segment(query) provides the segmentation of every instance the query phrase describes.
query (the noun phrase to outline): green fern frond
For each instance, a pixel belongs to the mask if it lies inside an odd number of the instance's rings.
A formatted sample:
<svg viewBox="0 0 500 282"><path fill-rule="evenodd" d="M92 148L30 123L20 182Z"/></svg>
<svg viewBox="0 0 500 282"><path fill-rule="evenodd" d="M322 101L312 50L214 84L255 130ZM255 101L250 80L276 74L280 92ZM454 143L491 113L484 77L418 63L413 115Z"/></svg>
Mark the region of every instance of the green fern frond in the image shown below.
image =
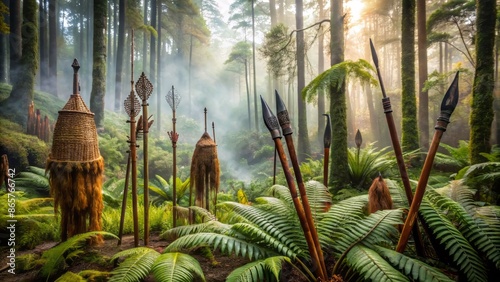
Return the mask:
<svg viewBox="0 0 500 282"><path fill-rule="evenodd" d="M336 233L334 233L334 238L337 238L334 248L338 253L345 253L354 244L361 243L369 247L374 245L383 244L390 245L397 241L399 233L395 226L403 223L402 218L403 211L399 208L394 210L381 210L371 214L367 217L360 220L347 222L338 228Z"/></svg>
<svg viewBox="0 0 500 282"><path fill-rule="evenodd" d="M203 222L213 221L216 220L216 216L209 211L204 208L196 206L190 206L189 209L194 212L194 215L197 216L201 217Z"/></svg>
<svg viewBox="0 0 500 282"><path fill-rule="evenodd" d="M434 189L434 191L455 201L459 203L471 216L475 215L477 207L474 197L475 191L467 187L463 179L458 180L454 180L449 182L449 184L441 188Z"/></svg>
<svg viewBox="0 0 500 282"><path fill-rule="evenodd" d="M78 275L82 277L88 281L107 281L111 274L110 273L105 271L89 270L83 270L78 273Z"/></svg>
<svg viewBox="0 0 500 282"><path fill-rule="evenodd" d="M375 251L367 247L360 245L356 245L350 250L345 259L345 263L348 267L348 271L343 274L344 281L353 281L353 277L363 277L362 281L403 281L410 281L407 277L393 267Z"/></svg>
<svg viewBox="0 0 500 282"><path fill-rule="evenodd" d="M198 224L181 226L170 229L160 235L161 238L166 239L172 240L186 235L204 232L206 233L208 232L212 233L225 234L231 227L230 225L222 223L218 221L210 221Z"/></svg>
<svg viewBox="0 0 500 282"><path fill-rule="evenodd" d="M430 266L419 260L408 257L396 251L379 246L373 246L374 250L386 260L395 268L414 281L431 282L450 282L455 281L447 276L443 274L441 270L435 268Z"/></svg>
<svg viewBox="0 0 500 282"><path fill-rule="evenodd" d="M362 195L360 196L352 197L335 204L331 206L328 212L322 214L317 226L318 233L322 243L331 240L331 235L336 231L339 226L341 226L347 222L353 220L359 220L364 218L366 208L368 201L367 195Z"/></svg>
<svg viewBox="0 0 500 282"><path fill-rule="evenodd" d="M500 270L500 229L491 227L479 218L475 220L461 205L446 197L439 195L436 191L430 190L426 193L426 197L444 212L446 211L446 214L449 219L454 222L457 228L473 247L481 253Z"/></svg>
<svg viewBox="0 0 500 282"><path fill-rule="evenodd" d="M136 248L125 250L118 253L113 256L111 260L115 260L122 256L127 258L116 268L111 272L112 277L108 280L111 282L133 282L140 281L146 277L149 273L155 261L160 255L157 251L146 247L136 247Z"/></svg>
<svg viewBox="0 0 500 282"><path fill-rule="evenodd" d="M59 277L55 282L86 282L87 280L80 276L80 275L70 271L67 272Z"/></svg>
<svg viewBox="0 0 500 282"><path fill-rule="evenodd" d="M348 76L357 79L362 82L368 82L373 85L377 85L377 82L371 73L374 73L374 69L372 65L365 60L361 59L355 62L348 60L342 62L334 65L329 69L320 74L309 83L301 92L302 98L307 100L309 102L313 101L319 89L325 89L329 87L340 89Z"/></svg>
<svg viewBox="0 0 500 282"><path fill-rule="evenodd" d="M278 199L280 199L286 202L287 204L288 202L290 206L293 205L293 200L288 187L281 185L273 185L267 192L267 194Z"/></svg>
<svg viewBox="0 0 500 282"><path fill-rule="evenodd" d="M309 202L312 214L315 217L321 213L324 213L332 204L332 196L326 187L320 182L314 180L310 180L305 183L306 192L308 197ZM313 219L316 220L316 218Z"/></svg>
<svg viewBox="0 0 500 282"><path fill-rule="evenodd" d="M486 270L481 259L475 250L447 217L441 213L439 207L434 204L434 203L424 196L419 212L424 222L432 232L432 234L443 248L449 255L451 259L461 272L464 273L469 281L487 281Z"/></svg>
<svg viewBox="0 0 500 282"><path fill-rule="evenodd" d="M280 281L279 278L283 263L286 262L291 263L289 258L284 256L274 256L266 259L248 263L234 270L230 273L226 279L226 282L232 282L255 281Z"/></svg>
<svg viewBox="0 0 500 282"><path fill-rule="evenodd" d="M45 260L45 263L39 272L40 276L48 280L50 276L63 269L66 267L66 259L68 254L84 246L87 240L93 237L98 235L102 235L111 236L118 239L118 237L112 233L101 231L94 231L76 235L48 250L44 252L41 259Z"/></svg>
<svg viewBox="0 0 500 282"><path fill-rule="evenodd" d="M176 240L166 247L163 253L181 251L203 246L211 246L214 250L220 247L221 252L225 252L229 255L233 253L237 256L247 257L248 259L253 260L264 258L272 254L272 252L262 247L252 243L248 243L247 241L234 238L223 234L205 233L197 233L184 236ZM230 249L233 252L229 252Z"/></svg>
<svg viewBox="0 0 500 282"><path fill-rule="evenodd" d="M250 224L242 223L236 223L230 228L237 232L242 234L246 236L248 241L259 244L265 243L268 248L275 251L275 252L294 259L299 255L303 253L301 249L295 244L294 240L289 240L286 236L282 235L278 235L278 237L274 237L268 234L261 229L254 226ZM233 250L227 250L230 252Z"/></svg>
<svg viewBox="0 0 500 282"><path fill-rule="evenodd" d="M393 207L396 208L408 208L409 206L407 197L404 188L395 181L391 180L391 179L386 178L384 179L389 189L393 203Z"/></svg>
<svg viewBox="0 0 500 282"><path fill-rule="evenodd" d="M198 261L189 255L175 252L177 253L165 253L159 256L151 268L151 271L157 281L182 282L200 281L205 281L204 273Z"/></svg>

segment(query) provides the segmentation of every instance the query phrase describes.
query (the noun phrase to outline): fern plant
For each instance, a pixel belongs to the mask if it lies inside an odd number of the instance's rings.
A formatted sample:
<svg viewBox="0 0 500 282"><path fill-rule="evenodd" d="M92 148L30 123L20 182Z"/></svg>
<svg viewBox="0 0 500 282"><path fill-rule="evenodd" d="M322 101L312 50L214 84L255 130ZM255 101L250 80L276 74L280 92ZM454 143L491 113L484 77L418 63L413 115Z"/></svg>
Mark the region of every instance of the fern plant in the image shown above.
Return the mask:
<svg viewBox="0 0 500 282"><path fill-rule="evenodd" d="M374 147L373 143L361 149L352 147L348 149L348 158L349 172L352 185L357 188L368 187L371 182L379 173L384 173L396 164L395 159L391 156L392 152L388 150L390 147L386 147L379 150Z"/></svg>
<svg viewBox="0 0 500 282"><path fill-rule="evenodd" d="M167 253L161 254L154 250L146 247L136 247L136 248L125 250L118 253L113 256L111 260L115 261L122 257L126 257L111 273L111 278L107 281L114 282L132 282L141 281L151 273L154 275L156 281L182 282L199 281L205 281L204 274L198 261L189 255L181 253Z"/></svg>
<svg viewBox="0 0 500 282"><path fill-rule="evenodd" d="M29 198L43 198L50 197L50 189L48 177L45 173L45 169L34 166L29 166L26 171L20 172L15 178L16 190L24 191Z"/></svg>
<svg viewBox="0 0 500 282"><path fill-rule="evenodd" d="M174 181L172 176L168 181L158 175L155 175L155 179L151 181L149 185L149 189L152 193L152 203L158 205L162 204L167 201L173 201L173 187ZM183 181L178 177L175 179L176 183L176 203L183 205L189 205L189 197L190 179L188 178Z"/></svg>

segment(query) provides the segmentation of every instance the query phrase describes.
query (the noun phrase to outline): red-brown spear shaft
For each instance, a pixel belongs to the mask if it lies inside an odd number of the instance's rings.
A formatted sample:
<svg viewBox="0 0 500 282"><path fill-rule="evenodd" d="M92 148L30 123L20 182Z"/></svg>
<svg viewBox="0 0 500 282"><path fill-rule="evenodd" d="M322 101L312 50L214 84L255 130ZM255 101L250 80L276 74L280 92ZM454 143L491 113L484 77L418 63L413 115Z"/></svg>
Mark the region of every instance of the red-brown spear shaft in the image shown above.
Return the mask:
<svg viewBox="0 0 500 282"><path fill-rule="evenodd" d="M413 201L413 195L411 186L409 178L404 160L403 155L398 136L393 116L392 114L393 110L392 110L390 98L386 96L386 92L381 75L378 62L378 57L371 39L370 40L370 45L372 57L376 68L377 74L383 97L382 102L383 107L389 131L392 144L401 178L405 192L409 205L411 205ZM418 254L422 255L424 253L424 249L421 236L419 229L416 224L413 233L415 242L415 246Z"/></svg>
<svg viewBox="0 0 500 282"><path fill-rule="evenodd" d="M305 186L300 169L292 136L293 133L288 113L285 105L277 91L275 91L277 110L277 115L279 123L282 129L283 134L285 137L286 143L298 186L306 219L312 236L321 267L323 273L327 273L322 251L311 210L306 191Z"/></svg>
<svg viewBox="0 0 500 282"><path fill-rule="evenodd" d="M327 119L327 123L325 128L323 141L324 145L323 174L323 183L325 187L328 187L328 183L329 163L329 158L331 143L331 137L332 139L331 132L331 125L330 116L327 114L323 114Z"/></svg>
<svg viewBox="0 0 500 282"><path fill-rule="evenodd" d="M322 269L318 254L313 239L305 214L303 207L298 197L298 195L294 180L289 168L287 159L282 145L278 122L276 118L263 98L261 96L262 109L265 125L269 130L274 141L277 150L277 154L280 160L292 198L294 206L296 210L308 247L311 257L314 269L317 276L320 277L321 281L326 281L326 276Z"/></svg>
<svg viewBox="0 0 500 282"><path fill-rule="evenodd" d="M120 247L123 234L123 230L125 217L127 203L128 191L130 168L130 151L127 151L127 162L125 179L125 183L123 191L122 207L120 220L119 233L118 235L119 239L116 245Z"/></svg>
<svg viewBox="0 0 500 282"><path fill-rule="evenodd" d="M404 225L396 250L401 253L405 249L409 236L410 231L412 228L427 186L428 180L435 156L438 149L441 138L443 134L446 130L447 126L450 121L450 117L458 102L458 71L452 83L443 99L441 106L441 112L435 127L435 133L422 169L413 200Z"/></svg>

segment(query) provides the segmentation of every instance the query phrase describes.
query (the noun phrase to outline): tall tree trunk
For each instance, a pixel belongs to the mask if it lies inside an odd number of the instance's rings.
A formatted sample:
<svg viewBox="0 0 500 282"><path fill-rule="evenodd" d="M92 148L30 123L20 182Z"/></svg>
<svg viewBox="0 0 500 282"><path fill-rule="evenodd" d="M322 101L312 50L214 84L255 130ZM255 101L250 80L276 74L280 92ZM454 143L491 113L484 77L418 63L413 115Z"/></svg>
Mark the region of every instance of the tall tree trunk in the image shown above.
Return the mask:
<svg viewBox="0 0 500 282"><path fill-rule="evenodd" d="M414 46L415 36L415 0L403 0L402 5L402 22L401 45L401 54L402 69L401 73L402 83L402 146L404 150L409 151L419 149L419 133L417 127L417 113L415 89L415 50Z"/></svg>
<svg viewBox="0 0 500 282"><path fill-rule="evenodd" d="M0 32L0 83L7 83L8 81L8 67L9 63L8 56L9 56L8 49L8 35L9 34ZM9 4L7 0L3 0L1 4L0 5L4 5L8 8ZM8 15L4 15L4 20L7 25L9 22Z"/></svg>
<svg viewBox="0 0 500 282"><path fill-rule="evenodd" d="M323 134L320 133L324 130L326 123L325 116L322 115L325 114L325 91L322 89L318 91L318 110L317 114L318 124L318 141L321 146L323 146ZM318 74L325 72L324 61L325 61L324 54L324 32L322 27L317 31L319 32L318 39ZM319 16L318 21L323 20L324 14L324 0L318 0L319 10Z"/></svg>
<svg viewBox="0 0 500 282"><path fill-rule="evenodd" d="M254 103L254 107L255 127L255 131L259 131L258 113L257 94L256 72L256 57L255 36L255 0L252 0L252 4L251 2L252 8L252 57L253 77L253 81Z"/></svg>
<svg viewBox="0 0 500 282"><path fill-rule="evenodd" d="M306 103L301 94L302 89L305 87L305 46L303 26L303 0L296 0L296 26L297 32L296 36L297 52L297 90L298 112L298 154L299 162L305 161L307 157L311 156L311 151L308 133L307 120Z"/></svg>
<svg viewBox="0 0 500 282"><path fill-rule="evenodd" d="M247 97L247 103L248 121L248 129L251 129L251 109L250 103L251 105L250 98L250 90L248 69L249 69L248 63L246 58L244 63L245 71L245 81Z"/></svg>
<svg viewBox="0 0 500 282"><path fill-rule="evenodd" d="M152 84L156 86L156 59L157 53L156 46L157 48L156 42L156 38L153 36L151 36L150 43L150 74L149 78ZM151 26L155 29L157 29L157 1L159 0L151 0Z"/></svg>
<svg viewBox="0 0 500 282"><path fill-rule="evenodd" d="M38 48L38 32L37 9L37 4L36 0L23 0L23 9L22 40L22 54L18 66L18 73L13 79L12 90L9 97L1 103L2 108L7 108L10 110L6 114L12 115L12 118L18 120L24 127L27 122L27 113L29 105L34 98L34 86L39 65Z"/></svg>
<svg viewBox="0 0 500 282"><path fill-rule="evenodd" d="M472 95L472 101L470 117L470 160L471 164L475 164L488 161L481 153L490 153L491 147L490 140L493 117L493 100L494 78L494 60L493 53L495 34L496 4L496 0L478 0L476 3L476 11L477 19L482 19L476 21L476 67L475 71Z"/></svg>
<svg viewBox="0 0 500 282"><path fill-rule="evenodd" d="M94 0L94 17L93 56L92 87L90 102L90 109L95 115L94 117L97 129L102 129L104 126L104 101L106 89L106 39L107 17L107 5L106 1Z"/></svg>
<svg viewBox="0 0 500 282"><path fill-rule="evenodd" d="M48 17L49 23L49 51L48 55L49 77L48 79L50 92L56 96L58 96L57 63L58 48L57 47L58 26L57 1L55 0L49 0L49 13Z"/></svg>
<svg viewBox="0 0 500 282"><path fill-rule="evenodd" d="M48 83L49 79L49 68L48 63L49 53L47 35L48 35L47 8L47 0L39 0L39 38L40 74L39 78L40 80L40 90L47 92L50 90Z"/></svg>
<svg viewBox="0 0 500 282"><path fill-rule="evenodd" d="M162 71L161 67L162 67L161 61L162 55L162 36L161 38L162 30L161 20L162 14L162 1L157 1L158 6L157 10L158 14L158 28L157 26L158 39L157 50L158 48L157 65L157 84L156 91L157 95L157 100L156 105L157 103L156 117L155 117L157 125L157 133L159 137L161 133L161 107L162 103L161 86L162 79L161 75Z"/></svg>
<svg viewBox="0 0 500 282"><path fill-rule="evenodd" d="M276 0L269 0L270 11L271 27L273 27L277 25L277 15L276 4Z"/></svg>
<svg viewBox="0 0 500 282"><path fill-rule="evenodd" d="M426 19L426 0L417 0L417 14L418 36L418 54L419 90L418 88L419 95L418 118L419 122L418 125L420 136L420 145L423 151L427 151L429 144L429 118L428 91L423 91L425 80L426 82L428 74L427 61L427 42Z"/></svg>
<svg viewBox="0 0 500 282"><path fill-rule="evenodd" d="M122 90L121 88L122 74L124 58L125 31L125 13L126 5L125 7L126 0L119 0L119 18L118 39L116 55L116 61L115 84L115 98L114 111L118 113L121 109L122 100L121 95Z"/></svg>
<svg viewBox="0 0 500 282"><path fill-rule="evenodd" d="M9 79L10 83L14 84L15 79L20 75L20 61L22 54L22 30L21 1L17 0L10 0L10 6L9 4L10 14L10 27L9 44L10 64Z"/></svg>
<svg viewBox="0 0 500 282"><path fill-rule="evenodd" d="M347 109L345 89L345 83L339 88L335 87L330 87L330 112L332 124L331 162L330 171L330 178L329 183L332 188L332 192L335 193L346 186L349 181L348 154L347 153L347 118L346 114ZM335 65L344 61L344 21L343 0L331 0L331 27L330 31L331 37L330 47L331 65Z"/></svg>
<svg viewBox="0 0 500 282"><path fill-rule="evenodd" d="M147 36L148 36L147 32L143 32L143 49L142 53L143 59L143 64L142 68L144 71L147 65L148 51L148 40ZM143 1L144 5L143 15L144 19L144 25L148 25L148 4L150 0L145 0Z"/></svg>

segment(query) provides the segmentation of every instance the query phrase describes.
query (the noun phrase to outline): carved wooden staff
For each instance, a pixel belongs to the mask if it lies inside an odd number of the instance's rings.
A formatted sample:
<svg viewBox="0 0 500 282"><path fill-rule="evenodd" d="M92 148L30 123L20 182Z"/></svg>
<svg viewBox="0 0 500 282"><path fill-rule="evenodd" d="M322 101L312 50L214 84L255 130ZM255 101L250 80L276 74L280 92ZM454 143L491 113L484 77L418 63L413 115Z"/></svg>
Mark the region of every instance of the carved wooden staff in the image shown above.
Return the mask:
<svg viewBox="0 0 500 282"><path fill-rule="evenodd" d="M143 117L141 126L143 139L143 172L144 194L144 244L146 247L149 243L149 177L148 154L148 142L149 122L149 118L146 118L148 114L148 104L147 100L150 96L153 91L153 87L152 83L148 80L143 71L135 86L136 91L142 102Z"/></svg>
<svg viewBox="0 0 500 282"><path fill-rule="evenodd" d="M419 179L413 200L404 225L396 250L401 253L405 249L408 239L410 231L412 228L414 223L425 191L432 166L442 135L446 131L448 123L450 122L450 118L458 102L459 91L458 90L458 72L457 72L453 81L445 95L441 104L441 111L436 123L434 136L429 148Z"/></svg>
<svg viewBox="0 0 500 282"><path fill-rule="evenodd" d="M328 187L329 159L329 151L330 151L332 135L331 130L331 123L330 116L327 114L323 114L327 119L326 127L325 128L323 141L324 145L324 156L323 165L324 163L323 170L323 183L325 187Z"/></svg>
<svg viewBox="0 0 500 282"><path fill-rule="evenodd" d="M394 120L392 113L393 111L391 105L390 98L386 96L386 92L381 75L378 62L378 57L371 39L370 40L370 45L372 57L375 65L380 86L383 97L382 102L383 107L387 122L391 140L396 158L398 167L408 202L411 206L413 199L413 195L411 186L409 178L404 161L403 155L398 136ZM413 232L417 253L421 255L424 253L424 248L422 242L421 235L416 224Z"/></svg>
<svg viewBox="0 0 500 282"><path fill-rule="evenodd" d="M176 227L177 212L176 207L177 203L176 202L176 171L177 173L176 164L176 144L178 140L179 135L176 131L176 109L180 101L180 97L175 89L173 84L171 90L166 94L166 99L173 112L173 116L172 120L173 126L173 130L167 133L172 143L173 153L173 188L172 192L173 198L173 207L172 211L173 219L173 227ZM190 206L191 204L191 195L190 197Z"/></svg>
<svg viewBox="0 0 500 282"><path fill-rule="evenodd" d="M286 143L298 186L301 197L302 203L306 218L315 246L323 273L327 273L322 251L311 210L303 179L301 173L292 136L293 133L287 109L283 101L276 90L275 91L277 112L277 117L283 133L285 137Z"/></svg>
<svg viewBox="0 0 500 282"><path fill-rule="evenodd" d="M125 109L130 118L127 122L130 123L130 147L131 169L132 191L133 224L134 226L134 244L136 248L139 243L138 209L137 202L137 156L136 133L136 124L135 117L140 113L140 109L141 105L138 99L135 94L134 90L133 69L133 45L133 29L131 32L132 37L131 52L131 90L129 95L125 101L124 104Z"/></svg>
<svg viewBox="0 0 500 282"><path fill-rule="evenodd" d="M318 254L314 242L304 210L304 209L298 197L297 191L294 180L289 168L288 163L281 140L281 136L279 128L278 120L262 97L260 97L261 99L263 118L266 126L270 132L275 144L285 176L299 220L306 240L314 269L316 274L322 281L326 281L326 275L322 269Z"/></svg>

